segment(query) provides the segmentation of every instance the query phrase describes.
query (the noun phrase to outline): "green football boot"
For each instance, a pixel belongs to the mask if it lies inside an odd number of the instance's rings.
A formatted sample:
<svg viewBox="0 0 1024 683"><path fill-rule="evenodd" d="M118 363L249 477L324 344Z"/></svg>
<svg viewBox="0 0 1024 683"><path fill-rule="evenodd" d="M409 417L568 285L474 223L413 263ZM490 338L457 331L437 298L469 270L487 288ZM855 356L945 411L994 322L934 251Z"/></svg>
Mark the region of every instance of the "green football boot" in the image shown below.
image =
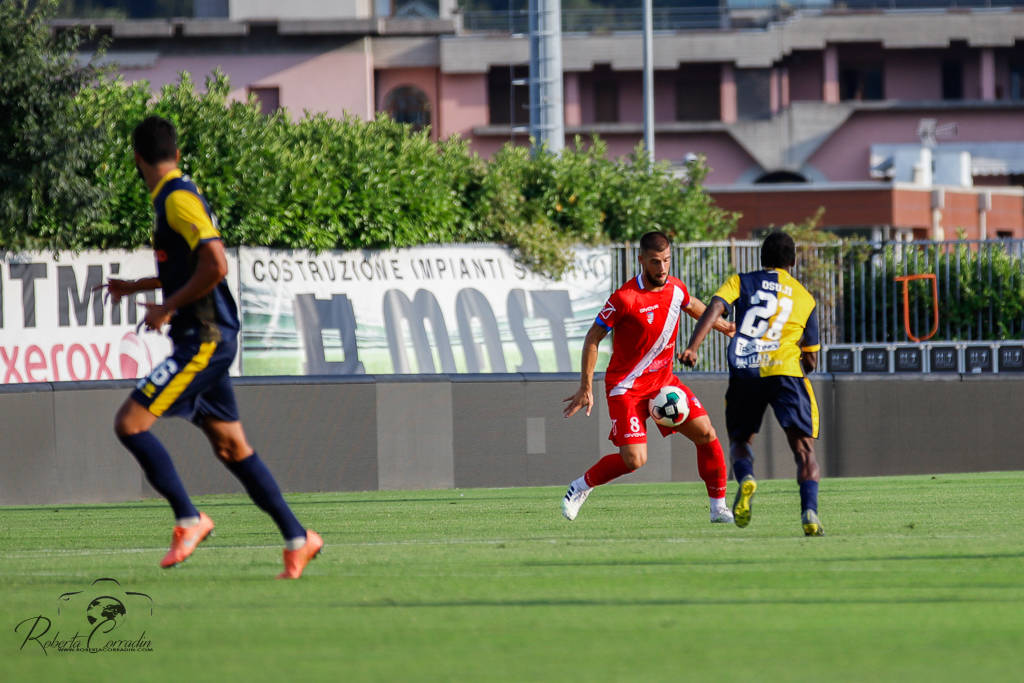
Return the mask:
<svg viewBox="0 0 1024 683"><path fill-rule="evenodd" d="M802 525L805 536L825 536L824 528L820 520L817 515L816 511L808 509L803 511L802 516Z"/></svg>
<svg viewBox="0 0 1024 683"><path fill-rule="evenodd" d="M740 483L732 507L735 525L742 528L748 526L751 520L752 499L756 491L757 487L756 481L752 475L746 475Z"/></svg>

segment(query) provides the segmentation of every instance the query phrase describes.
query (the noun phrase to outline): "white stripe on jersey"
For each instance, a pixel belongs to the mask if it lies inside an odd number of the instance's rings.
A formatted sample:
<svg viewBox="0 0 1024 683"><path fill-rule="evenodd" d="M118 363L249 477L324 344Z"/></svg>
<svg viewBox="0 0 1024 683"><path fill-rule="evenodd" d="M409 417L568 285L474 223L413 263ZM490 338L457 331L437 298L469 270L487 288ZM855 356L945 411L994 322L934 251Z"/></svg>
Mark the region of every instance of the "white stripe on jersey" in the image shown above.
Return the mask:
<svg viewBox="0 0 1024 683"><path fill-rule="evenodd" d="M632 387L637 379L644 373L651 364L665 349L673 338L681 309L682 301L684 294L682 288L673 285L673 297L665 321L664 326L657 340L626 377L609 392L610 396L622 395Z"/></svg>

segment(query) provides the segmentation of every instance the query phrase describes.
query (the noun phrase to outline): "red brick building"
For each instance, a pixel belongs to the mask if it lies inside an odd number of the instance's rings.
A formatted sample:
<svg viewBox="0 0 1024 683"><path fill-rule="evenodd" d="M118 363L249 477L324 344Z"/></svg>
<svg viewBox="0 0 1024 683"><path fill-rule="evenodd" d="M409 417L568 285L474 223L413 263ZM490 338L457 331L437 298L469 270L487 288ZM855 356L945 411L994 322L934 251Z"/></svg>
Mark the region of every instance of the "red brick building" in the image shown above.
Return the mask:
<svg viewBox="0 0 1024 683"><path fill-rule="evenodd" d="M962 233L966 239L1005 238L1024 238L1024 187L924 187L906 183L863 183L789 184L709 187L709 192L721 208L741 213L736 237L749 237L754 230L805 220L824 207L821 226L840 233L869 232L879 239L955 239Z"/></svg>

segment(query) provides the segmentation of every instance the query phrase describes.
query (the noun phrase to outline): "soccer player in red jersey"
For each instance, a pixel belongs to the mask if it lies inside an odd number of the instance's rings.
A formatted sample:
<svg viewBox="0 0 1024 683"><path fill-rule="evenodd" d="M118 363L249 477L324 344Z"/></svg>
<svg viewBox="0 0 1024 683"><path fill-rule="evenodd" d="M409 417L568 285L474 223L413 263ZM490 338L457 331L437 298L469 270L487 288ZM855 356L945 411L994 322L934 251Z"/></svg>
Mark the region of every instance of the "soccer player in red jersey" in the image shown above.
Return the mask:
<svg viewBox="0 0 1024 683"><path fill-rule="evenodd" d="M683 424L674 429L657 425L664 437L678 430L697 446L698 469L710 498L710 518L712 523L733 522L733 516L725 501L727 474L723 451L707 412L694 394L671 372L680 313L684 312L697 320L706 308L704 303L690 295L684 283L669 274L671 262L671 242L662 232L650 232L641 237L639 263L642 271L611 295L588 332L583 344L580 388L565 400L564 415L567 419L582 409L589 416L594 403L592 383L600 341L614 328L612 355L604 378L612 427L609 439L620 451L605 456L569 485L562 504L563 516L573 521L593 488L637 469L646 463L648 402L664 385L677 385L687 397L690 414ZM732 337L736 325L719 318L713 327Z"/></svg>

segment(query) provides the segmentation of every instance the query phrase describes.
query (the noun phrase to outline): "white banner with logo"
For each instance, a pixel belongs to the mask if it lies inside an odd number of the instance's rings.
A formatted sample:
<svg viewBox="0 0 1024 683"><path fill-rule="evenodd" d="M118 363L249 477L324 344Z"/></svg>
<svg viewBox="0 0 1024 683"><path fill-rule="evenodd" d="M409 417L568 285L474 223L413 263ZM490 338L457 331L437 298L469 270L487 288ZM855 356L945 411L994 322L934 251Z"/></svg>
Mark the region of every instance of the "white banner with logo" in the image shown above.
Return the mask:
<svg viewBox="0 0 1024 683"><path fill-rule="evenodd" d="M130 279L155 276L156 268L152 250L60 252L55 256L48 252L0 253L0 384L137 378L147 375L171 350L170 340L163 334L136 329L144 316L142 302L159 300L159 292L142 293L124 299L114 306L98 287L112 277ZM237 258L229 254L229 284L237 282ZM237 297L237 284L231 287Z"/></svg>
<svg viewBox="0 0 1024 683"><path fill-rule="evenodd" d="M569 372L579 369L581 341L610 292L610 257L607 249L577 249L574 267L558 282L536 275L515 261L508 249L491 244L409 248L391 251L313 252L240 248L239 274L243 313L243 370L245 375L544 372Z"/></svg>
<svg viewBox="0 0 1024 683"><path fill-rule="evenodd" d="M329 252L284 251L259 248L229 249L229 282L242 316L242 339L233 374L258 375L541 372L579 371L581 342L610 291L610 257L607 249L577 249L574 266L559 282L540 277L515 261L508 249L494 245L456 245L381 251ZM147 375L172 349L166 335L136 329L145 312L140 302L159 300L159 292L140 294L113 305L98 286L111 277L130 279L152 276L156 271L151 250L45 253L0 253L0 384L137 378ZM604 366L608 349L604 349L599 367Z"/></svg>

